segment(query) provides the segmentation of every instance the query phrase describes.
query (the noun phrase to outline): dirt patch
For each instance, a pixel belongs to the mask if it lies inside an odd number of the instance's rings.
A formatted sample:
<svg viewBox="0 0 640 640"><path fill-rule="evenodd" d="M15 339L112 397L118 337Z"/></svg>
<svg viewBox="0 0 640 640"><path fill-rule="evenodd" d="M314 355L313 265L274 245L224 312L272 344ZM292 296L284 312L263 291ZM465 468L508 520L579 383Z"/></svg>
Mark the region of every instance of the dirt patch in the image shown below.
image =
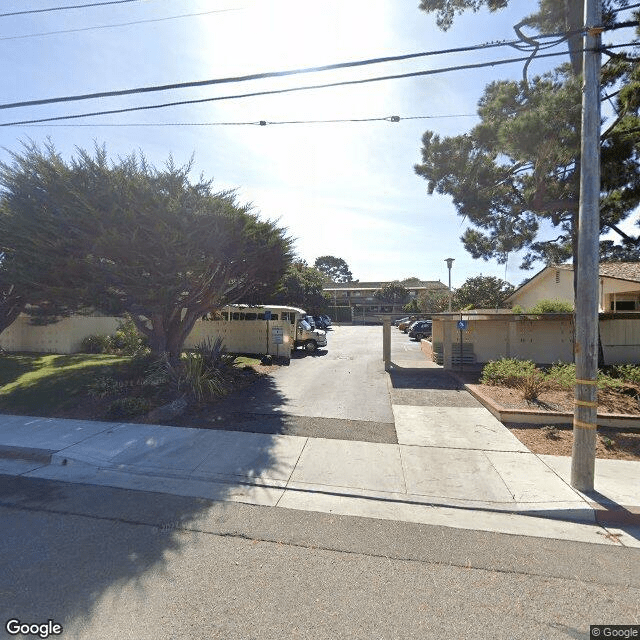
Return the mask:
<svg viewBox="0 0 640 640"><path fill-rule="evenodd" d="M520 390L506 387L477 384L470 384L469 386L491 401L497 407L514 410L532 410L538 413L553 412L573 413L574 409L574 394L573 390L553 389L543 391L536 401L527 401ZM551 415L548 424L534 425L521 423L506 425L513 434L534 453L551 455L572 456L573 434L572 425L556 425ZM601 427L597 431L596 457L608 459L635 460L640 462L640 432ZM604 414L618 414L640 416L640 403L633 395L608 389L598 391L598 412Z"/></svg>
<svg viewBox="0 0 640 640"><path fill-rule="evenodd" d="M471 384L470 387L493 400L495 404L505 409L566 412L574 412L574 391L563 389L550 389L542 391L535 401L527 401L524 397L523 392L517 389L507 387L479 384ZM619 414L640 416L640 403L635 394L640 392L630 385L624 392L608 389L598 390L598 413L607 414Z"/></svg>
<svg viewBox="0 0 640 640"><path fill-rule="evenodd" d="M526 446L534 453L539 454L566 456L572 456L573 436L572 427L565 425L561 426L543 425L507 424L507 428ZM640 432L626 432L608 428L599 428L597 432L596 451L596 458L640 461Z"/></svg>

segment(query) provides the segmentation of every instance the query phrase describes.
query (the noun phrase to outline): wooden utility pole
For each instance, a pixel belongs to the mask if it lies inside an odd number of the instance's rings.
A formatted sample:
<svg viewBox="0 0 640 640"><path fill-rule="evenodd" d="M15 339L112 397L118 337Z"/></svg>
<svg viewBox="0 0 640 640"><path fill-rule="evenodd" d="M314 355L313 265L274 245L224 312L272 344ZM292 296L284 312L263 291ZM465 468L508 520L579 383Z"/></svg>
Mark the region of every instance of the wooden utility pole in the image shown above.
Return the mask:
<svg viewBox="0 0 640 640"><path fill-rule="evenodd" d="M577 284L575 306L575 348L576 376L571 483L578 491L593 491L594 481L597 419L598 326L599 235L600 231L600 62L601 0L585 0L584 11L586 32L584 36L580 195L579 215Z"/></svg>

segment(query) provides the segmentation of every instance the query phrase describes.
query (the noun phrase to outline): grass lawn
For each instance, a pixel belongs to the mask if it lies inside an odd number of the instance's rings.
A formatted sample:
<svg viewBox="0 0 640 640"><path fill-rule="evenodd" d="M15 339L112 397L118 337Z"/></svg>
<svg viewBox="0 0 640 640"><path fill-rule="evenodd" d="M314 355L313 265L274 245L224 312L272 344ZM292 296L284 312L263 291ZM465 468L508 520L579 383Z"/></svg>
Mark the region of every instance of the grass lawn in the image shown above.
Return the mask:
<svg viewBox="0 0 640 640"><path fill-rule="evenodd" d="M114 368L132 360L127 356L84 354L61 355L53 354L12 354L0 354L0 410L40 415L44 415L77 403L79 397L86 394L87 386L96 376L109 375Z"/></svg>
<svg viewBox="0 0 640 640"><path fill-rule="evenodd" d="M111 376L126 369L132 360L131 356L92 354L73 354L69 355L20 353L2 353L0 357L0 412L47 416L86 404L87 418L93 417L90 413L90 405L94 400L88 395L88 387L96 378ZM235 367L240 370L246 367L253 367L260 364L260 359L248 356L238 356L235 362Z"/></svg>

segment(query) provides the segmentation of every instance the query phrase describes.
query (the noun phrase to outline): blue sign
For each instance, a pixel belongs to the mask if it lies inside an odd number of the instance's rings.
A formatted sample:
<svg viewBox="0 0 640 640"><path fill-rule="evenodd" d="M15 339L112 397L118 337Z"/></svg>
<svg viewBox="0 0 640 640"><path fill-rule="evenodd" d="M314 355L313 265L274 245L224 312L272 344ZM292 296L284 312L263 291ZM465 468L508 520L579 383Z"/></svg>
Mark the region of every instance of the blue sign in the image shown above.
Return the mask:
<svg viewBox="0 0 640 640"><path fill-rule="evenodd" d="M269 311L265 310L264 314L265 320L269 321L270 319L271 321L271 311Z"/></svg>
<svg viewBox="0 0 640 640"><path fill-rule="evenodd" d="M457 323L457 328L462 331L467 329L468 323L466 320L459 320Z"/></svg>

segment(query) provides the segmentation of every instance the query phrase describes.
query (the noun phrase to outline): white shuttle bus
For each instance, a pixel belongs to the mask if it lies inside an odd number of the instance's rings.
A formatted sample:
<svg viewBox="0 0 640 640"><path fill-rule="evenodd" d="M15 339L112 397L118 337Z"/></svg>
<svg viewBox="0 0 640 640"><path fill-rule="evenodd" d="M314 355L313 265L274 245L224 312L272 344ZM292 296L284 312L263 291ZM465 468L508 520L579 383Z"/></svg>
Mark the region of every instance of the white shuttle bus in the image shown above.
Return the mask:
<svg viewBox="0 0 640 640"><path fill-rule="evenodd" d="M187 342L196 344L204 337L222 337L225 345L229 351L241 353L266 353L279 356L289 356L293 349L300 347L311 353L327 345L326 331L312 328L305 318L306 312L300 308L277 305L261 305L234 304L223 307L218 313L205 315L197 324Z"/></svg>

